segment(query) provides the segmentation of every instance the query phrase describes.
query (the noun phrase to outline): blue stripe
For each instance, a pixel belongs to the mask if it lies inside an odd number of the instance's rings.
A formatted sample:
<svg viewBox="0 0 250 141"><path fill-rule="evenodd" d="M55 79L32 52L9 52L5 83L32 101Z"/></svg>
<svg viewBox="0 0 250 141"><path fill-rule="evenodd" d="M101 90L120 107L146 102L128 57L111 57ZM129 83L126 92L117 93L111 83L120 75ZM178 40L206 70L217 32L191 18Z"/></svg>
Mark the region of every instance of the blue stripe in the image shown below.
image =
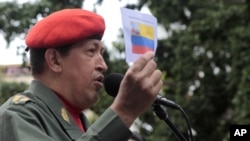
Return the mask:
<svg viewBox="0 0 250 141"><path fill-rule="evenodd" d="M144 46L152 49L153 51L154 49L154 40L149 39L142 36L131 35L131 37L132 45L139 46Z"/></svg>

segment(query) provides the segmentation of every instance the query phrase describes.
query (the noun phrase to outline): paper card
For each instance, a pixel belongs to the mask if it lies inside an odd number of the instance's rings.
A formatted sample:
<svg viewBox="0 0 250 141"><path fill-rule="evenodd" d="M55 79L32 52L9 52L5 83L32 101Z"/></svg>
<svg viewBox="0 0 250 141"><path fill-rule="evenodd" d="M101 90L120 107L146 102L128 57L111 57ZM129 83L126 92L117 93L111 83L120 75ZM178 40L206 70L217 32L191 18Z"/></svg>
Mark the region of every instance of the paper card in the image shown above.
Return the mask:
<svg viewBox="0 0 250 141"><path fill-rule="evenodd" d="M125 46L126 61L129 63L133 63L137 58L143 54L148 51L153 51L155 52L157 48L157 19L153 16L148 14L144 14L138 11L125 8L121 8L121 14L123 26L123 32L124 36Z"/></svg>

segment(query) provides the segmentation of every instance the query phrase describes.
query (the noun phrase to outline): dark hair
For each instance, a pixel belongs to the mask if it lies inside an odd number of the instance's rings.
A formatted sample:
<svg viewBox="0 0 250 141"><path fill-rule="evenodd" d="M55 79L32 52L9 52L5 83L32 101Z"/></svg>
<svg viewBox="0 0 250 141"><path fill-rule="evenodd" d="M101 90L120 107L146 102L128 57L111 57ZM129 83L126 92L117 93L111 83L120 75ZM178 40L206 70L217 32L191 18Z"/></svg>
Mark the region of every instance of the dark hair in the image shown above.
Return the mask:
<svg viewBox="0 0 250 141"><path fill-rule="evenodd" d="M48 48L33 49L35 48L29 48L30 52L30 62L32 75L39 74L43 73L45 60L44 56L45 58L45 53L47 49ZM53 48L56 49L61 55L66 56L67 56L70 49L71 49L71 45L65 45L65 46Z"/></svg>

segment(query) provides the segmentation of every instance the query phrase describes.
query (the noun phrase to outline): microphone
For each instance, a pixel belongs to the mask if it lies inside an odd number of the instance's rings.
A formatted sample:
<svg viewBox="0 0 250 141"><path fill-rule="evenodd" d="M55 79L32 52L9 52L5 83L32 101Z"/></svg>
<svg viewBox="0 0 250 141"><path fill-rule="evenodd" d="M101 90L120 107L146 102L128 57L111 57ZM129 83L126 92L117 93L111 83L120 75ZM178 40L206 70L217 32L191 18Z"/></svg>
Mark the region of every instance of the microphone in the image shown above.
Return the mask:
<svg viewBox="0 0 250 141"><path fill-rule="evenodd" d="M115 97L116 97L117 94L119 90L120 84L123 78L123 74L117 73L112 73L108 75L104 80L104 87L106 91L110 96ZM159 104L175 109L180 109L181 107L177 104L174 102L163 97L159 95L157 95L156 100L155 98L154 104Z"/></svg>

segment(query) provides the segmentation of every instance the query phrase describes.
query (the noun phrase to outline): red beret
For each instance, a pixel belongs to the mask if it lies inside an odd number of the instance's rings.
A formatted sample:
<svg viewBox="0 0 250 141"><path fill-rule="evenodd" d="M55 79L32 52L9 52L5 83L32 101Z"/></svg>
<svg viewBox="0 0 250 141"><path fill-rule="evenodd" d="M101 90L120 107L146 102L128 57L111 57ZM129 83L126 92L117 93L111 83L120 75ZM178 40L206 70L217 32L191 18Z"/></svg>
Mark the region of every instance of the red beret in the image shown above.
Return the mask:
<svg viewBox="0 0 250 141"><path fill-rule="evenodd" d="M89 11L81 9L65 9L53 13L40 21L33 26L29 31L25 39L26 43L29 48L49 48L60 47L65 45L69 45L81 40L94 37L101 39L104 33L105 28L105 24L104 20L101 16Z"/></svg>

